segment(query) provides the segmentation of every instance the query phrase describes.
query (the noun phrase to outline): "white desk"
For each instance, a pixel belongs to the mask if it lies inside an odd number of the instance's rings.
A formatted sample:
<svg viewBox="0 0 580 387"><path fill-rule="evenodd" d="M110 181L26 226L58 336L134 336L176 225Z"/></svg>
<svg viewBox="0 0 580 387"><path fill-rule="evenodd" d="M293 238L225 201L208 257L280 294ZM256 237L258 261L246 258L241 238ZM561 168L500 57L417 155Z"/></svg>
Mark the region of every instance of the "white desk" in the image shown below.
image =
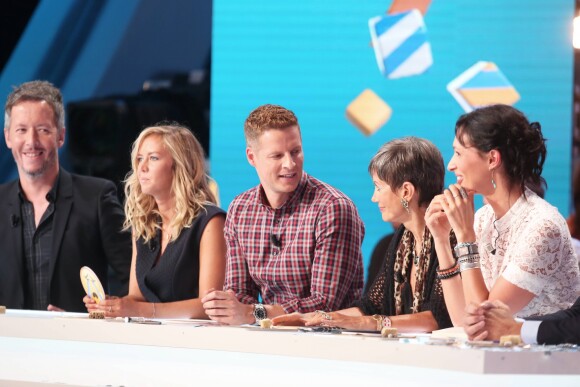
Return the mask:
<svg viewBox="0 0 580 387"><path fill-rule="evenodd" d="M306 383L314 386L398 384L409 386L441 385L450 386L483 386L512 384L543 387L552 384L559 386L580 386L580 351L557 351L542 352L522 349L496 350L466 348L410 342L384 340L379 337L319 334L229 327L195 327L191 324L142 325L112 320L90 320L83 314L10 311L0 317L0 387L14 381L44 384L134 386L184 386L200 384L254 386L295 386Z"/></svg>

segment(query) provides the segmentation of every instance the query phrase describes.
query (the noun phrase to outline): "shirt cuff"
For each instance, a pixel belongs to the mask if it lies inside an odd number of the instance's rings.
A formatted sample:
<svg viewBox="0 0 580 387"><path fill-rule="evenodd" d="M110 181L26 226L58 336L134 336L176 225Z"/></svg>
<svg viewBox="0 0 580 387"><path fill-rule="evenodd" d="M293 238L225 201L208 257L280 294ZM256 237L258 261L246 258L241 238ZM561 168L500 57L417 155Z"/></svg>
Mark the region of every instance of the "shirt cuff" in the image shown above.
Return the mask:
<svg viewBox="0 0 580 387"><path fill-rule="evenodd" d="M537 338L539 327L542 321L524 320L521 329L521 337L525 344L537 344ZM518 320L520 319L515 319Z"/></svg>
<svg viewBox="0 0 580 387"><path fill-rule="evenodd" d="M278 304L283 309L286 314L288 314L296 312L304 312L300 310L300 303L299 299L291 299L286 301Z"/></svg>

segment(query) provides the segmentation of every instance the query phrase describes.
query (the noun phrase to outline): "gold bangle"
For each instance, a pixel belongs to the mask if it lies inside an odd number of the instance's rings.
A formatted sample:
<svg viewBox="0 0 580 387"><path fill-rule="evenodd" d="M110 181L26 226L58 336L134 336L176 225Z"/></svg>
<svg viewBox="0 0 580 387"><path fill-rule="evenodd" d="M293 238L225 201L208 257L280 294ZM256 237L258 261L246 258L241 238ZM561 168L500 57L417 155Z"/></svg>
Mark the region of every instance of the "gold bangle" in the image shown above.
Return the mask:
<svg viewBox="0 0 580 387"><path fill-rule="evenodd" d="M375 314L371 316L376 322L376 330L380 332L382 328L383 324L383 318L385 318L381 315Z"/></svg>
<svg viewBox="0 0 580 387"><path fill-rule="evenodd" d="M383 328L389 328L392 326L392 322L389 316L374 314L376 315L372 315L372 317L376 322L377 320L377 331L382 332Z"/></svg>

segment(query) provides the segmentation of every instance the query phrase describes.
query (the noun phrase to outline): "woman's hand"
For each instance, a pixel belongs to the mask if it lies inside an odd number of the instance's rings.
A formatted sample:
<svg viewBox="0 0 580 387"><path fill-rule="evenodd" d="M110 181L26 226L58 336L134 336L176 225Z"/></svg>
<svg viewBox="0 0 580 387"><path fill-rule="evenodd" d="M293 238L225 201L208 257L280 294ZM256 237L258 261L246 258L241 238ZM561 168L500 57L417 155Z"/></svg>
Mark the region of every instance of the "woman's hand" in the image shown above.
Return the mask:
<svg viewBox="0 0 580 387"><path fill-rule="evenodd" d="M302 313L292 313L283 315L273 318L272 321L273 325L288 326L305 326L308 321L313 317L314 313L300 314Z"/></svg>
<svg viewBox="0 0 580 387"><path fill-rule="evenodd" d="M105 317L152 317L153 309L151 307L151 313L141 313L139 306L140 303L131 298L126 296L121 298L107 295L105 300L96 303L90 296L86 296L82 299L89 312L94 311L101 311L105 312Z"/></svg>
<svg viewBox="0 0 580 387"><path fill-rule="evenodd" d="M452 184L444 191L443 195L439 195L439 203L445 213L449 223L454 231L457 238L458 243L467 242L475 242L476 238L474 230L474 207L473 192L468 192L458 184Z"/></svg>
<svg viewBox="0 0 580 387"><path fill-rule="evenodd" d="M468 340L473 341L478 341L485 340L488 335L485 325L485 309L480 306L473 303L471 303L466 306L465 310L465 314L463 318L463 326L464 330L468 337Z"/></svg>
<svg viewBox="0 0 580 387"><path fill-rule="evenodd" d="M443 205L440 203L446 199L443 194L434 197L427 209L425 213L425 218L426 224L435 241L448 241L451 229L451 226L444 211Z"/></svg>
<svg viewBox="0 0 580 387"><path fill-rule="evenodd" d="M95 302L93 298L87 295L84 296L83 301L88 312L96 311L100 310L98 308L98 304Z"/></svg>
<svg viewBox="0 0 580 387"><path fill-rule="evenodd" d="M354 330L376 330L376 321L370 316L351 316L335 312L326 313L316 312L313 317L306 322L305 326L323 326L336 327Z"/></svg>

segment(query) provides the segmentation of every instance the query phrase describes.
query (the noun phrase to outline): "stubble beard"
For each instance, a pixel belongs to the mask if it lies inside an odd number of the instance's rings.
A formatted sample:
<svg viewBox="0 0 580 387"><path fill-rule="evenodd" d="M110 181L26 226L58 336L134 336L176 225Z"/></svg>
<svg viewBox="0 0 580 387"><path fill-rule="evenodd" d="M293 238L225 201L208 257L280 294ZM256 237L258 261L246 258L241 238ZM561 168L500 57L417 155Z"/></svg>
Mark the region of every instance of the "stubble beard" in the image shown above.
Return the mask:
<svg viewBox="0 0 580 387"><path fill-rule="evenodd" d="M56 164L56 152L52 151L49 156L42 164L39 169L33 170L28 170L23 166L21 168L24 174L30 179L35 180L43 177L46 172L52 167Z"/></svg>

